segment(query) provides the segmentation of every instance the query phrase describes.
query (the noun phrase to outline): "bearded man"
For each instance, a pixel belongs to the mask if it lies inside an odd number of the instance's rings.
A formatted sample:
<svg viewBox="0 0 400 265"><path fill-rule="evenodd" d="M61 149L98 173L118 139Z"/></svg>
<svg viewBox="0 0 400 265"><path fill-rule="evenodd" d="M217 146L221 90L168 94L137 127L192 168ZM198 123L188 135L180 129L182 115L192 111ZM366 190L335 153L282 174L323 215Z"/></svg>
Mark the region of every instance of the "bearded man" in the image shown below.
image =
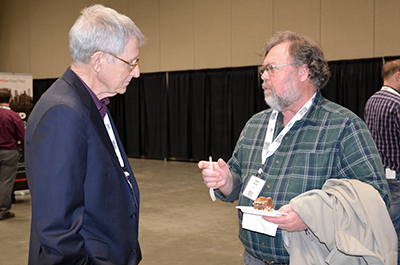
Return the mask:
<svg viewBox="0 0 400 265"><path fill-rule="evenodd" d="M241 133L230 160L226 164L221 158L216 162L201 161L197 164L202 171L204 182L208 188L214 188L216 197L226 202L238 201L239 206L251 207L255 198L263 196L272 198L274 206L283 215L279 217L264 216L260 219L277 225L276 236L254 231L244 227L244 213L239 210L239 237L244 247L244 260L246 265L279 264L292 264L289 254L284 244L283 231L292 232L301 232L308 231L309 227L292 207L291 200L297 196L311 190L320 190L327 180L336 179L357 180L369 184L378 195L378 200L382 200L384 212L390 201L390 196L382 164L371 134L363 121L349 110L322 97L320 91L328 82L330 75L329 67L322 50L315 41L294 32L277 32L265 47L263 63L260 69L266 103L271 107L253 116L247 123Z"/></svg>

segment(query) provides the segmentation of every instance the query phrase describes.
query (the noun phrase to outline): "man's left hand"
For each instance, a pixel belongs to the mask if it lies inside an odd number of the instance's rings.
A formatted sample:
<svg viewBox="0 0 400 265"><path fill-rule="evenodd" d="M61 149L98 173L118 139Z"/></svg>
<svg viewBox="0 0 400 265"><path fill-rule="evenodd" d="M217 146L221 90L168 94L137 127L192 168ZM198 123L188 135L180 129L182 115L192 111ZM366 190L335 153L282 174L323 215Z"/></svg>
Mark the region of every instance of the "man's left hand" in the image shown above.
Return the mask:
<svg viewBox="0 0 400 265"><path fill-rule="evenodd" d="M292 204L288 204L283 206L277 211L287 213L287 215L283 215L279 217L272 217L264 216L262 217L263 219L272 223L279 224L278 228L290 232L296 232L306 230L308 227L296 212L292 210L291 205Z"/></svg>

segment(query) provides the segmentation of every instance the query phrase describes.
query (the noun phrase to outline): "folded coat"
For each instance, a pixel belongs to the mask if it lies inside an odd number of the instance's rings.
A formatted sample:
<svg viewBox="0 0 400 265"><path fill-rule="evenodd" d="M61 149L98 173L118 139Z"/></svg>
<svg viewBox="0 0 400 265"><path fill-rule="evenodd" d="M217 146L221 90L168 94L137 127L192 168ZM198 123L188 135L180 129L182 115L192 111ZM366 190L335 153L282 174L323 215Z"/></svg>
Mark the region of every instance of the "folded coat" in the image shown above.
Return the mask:
<svg viewBox="0 0 400 265"><path fill-rule="evenodd" d="M354 179L328 179L321 190L311 190L291 199L292 209L298 214L310 229L299 232L282 232L285 246L290 255L290 265L319 264L341 265L364 264L383 264L390 265L397 264L397 246L398 242L396 234L385 204L377 190L370 185Z"/></svg>

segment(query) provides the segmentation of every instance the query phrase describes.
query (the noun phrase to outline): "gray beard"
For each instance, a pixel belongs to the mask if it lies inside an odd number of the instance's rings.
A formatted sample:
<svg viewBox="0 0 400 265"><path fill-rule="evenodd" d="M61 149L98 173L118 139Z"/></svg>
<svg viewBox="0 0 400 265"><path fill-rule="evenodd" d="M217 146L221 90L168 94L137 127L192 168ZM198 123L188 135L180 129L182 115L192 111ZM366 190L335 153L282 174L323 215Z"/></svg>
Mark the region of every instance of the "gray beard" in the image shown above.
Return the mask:
<svg viewBox="0 0 400 265"><path fill-rule="evenodd" d="M280 112L284 111L285 110L294 102L300 98L300 94L298 89L293 86L294 85L289 82L288 82L286 87L286 91L284 95L280 96L276 94L274 89L270 87L270 91L268 92L264 89L264 97L265 101L271 108ZM263 88L267 85L262 84Z"/></svg>
<svg viewBox="0 0 400 265"><path fill-rule="evenodd" d="M287 106L287 103L285 102L283 97L280 97L275 94L271 94L269 95L265 92L264 91L265 98L264 96L265 101L271 108L280 112L284 111Z"/></svg>

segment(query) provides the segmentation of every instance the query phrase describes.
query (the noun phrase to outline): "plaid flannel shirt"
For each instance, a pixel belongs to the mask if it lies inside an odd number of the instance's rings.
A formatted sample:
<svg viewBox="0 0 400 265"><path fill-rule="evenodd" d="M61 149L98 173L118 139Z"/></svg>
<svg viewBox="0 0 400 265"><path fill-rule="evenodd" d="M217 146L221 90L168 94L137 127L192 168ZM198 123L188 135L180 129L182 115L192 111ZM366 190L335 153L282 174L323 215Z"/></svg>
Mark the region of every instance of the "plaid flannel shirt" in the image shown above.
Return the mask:
<svg viewBox="0 0 400 265"><path fill-rule="evenodd" d="M378 190L386 204L390 204L389 192L381 160L370 133L364 122L352 112L341 106L327 100L318 92L314 102L306 115L301 120L296 122L292 128L285 136L281 144L274 154L265 161L261 178L266 181L264 187L259 196L272 197L276 209L288 204L290 200L300 194L313 189L321 189L326 180L330 178L342 178L357 179L370 184ZM228 162L229 167L234 179L234 187L232 193L226 198L217 190L217 195L221 200L231 202L239 200L238 205L251 206L253 201L241 195L251 177L256 174L261 164L261 154L270 115L273 110L267 109L253 116L247 123L242 131L231 158ZM242 213L238 210L239 224L239 237L247 251L256 257L281 263L289 263L289 256L284 247L280 228L274 237L242 229ZM282 113L275 130L275 137L284 127L282 121Z"/></svg>

